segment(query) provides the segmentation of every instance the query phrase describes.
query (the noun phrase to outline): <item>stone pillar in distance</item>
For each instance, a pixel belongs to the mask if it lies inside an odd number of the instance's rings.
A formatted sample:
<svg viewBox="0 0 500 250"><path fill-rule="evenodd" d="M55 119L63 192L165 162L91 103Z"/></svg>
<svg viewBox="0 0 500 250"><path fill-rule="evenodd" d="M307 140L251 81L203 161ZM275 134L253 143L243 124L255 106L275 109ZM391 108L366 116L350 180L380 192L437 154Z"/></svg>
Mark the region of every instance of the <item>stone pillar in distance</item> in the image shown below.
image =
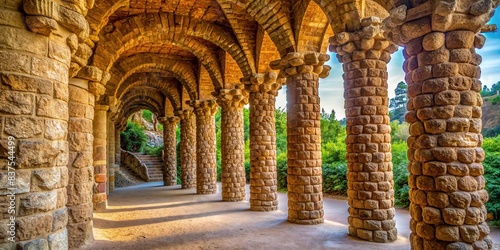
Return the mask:
<svg viewBox="0 0 500 250"><path fill-rule="evenodd" d="M190 100L188 104L195 109L196 117L196 128L197 140L196 145L197 169L196 174L197 182L196 180L197 192L199 194L212 194L216 192L217 164L216 163L216 141L215 122L214 115L218 112L218 107L215 100Z"/></svg>
<svg viewBox="0 0 500 250"><path fill-rule="evenodd" d="M217 101L221 109L221 131L222 171L221 175L222 189L222 201L238 201L245 200L246 195L245 190L246 180L244 162L244 138L243 107L248 101L248 94L244 89L244 85L237 84L234 89L220 89Z"/></svg>
<svg viewBox="0 0 500 250"><path fill-rule="evenodd" d="M291 52L279 60L271 62L271 69L280 69L280 74L287 77L287 125L288 159L287 179L288 185L288 222L300 224L318 224L324 221L322 182L321 138L320 127L320 106L318 89L319 77L327 77L330 67L323 63L329 59L328 54Z"/></svg>
<svg viewBox="0 0 500 250"><path fill-rule="evenodd" d="M164 161L165 167L163 173L163 178L164 186L172 186L177 185L177 165L176 142L176 131L177 123L181 120L176 116L171 116L167 117L159 117L158 120L163 124L164 140Z"/></svg>
<svg viewBox="0 0 500 250"><path fill-rule="evenodd" d="M107 146L108 146L107 153L108 157L107 161L108 161L107 167L108 171L108 194L114 190L115 186L115 170L114 166L115 160L115 124L114 120L110 117L111 115L109 111L108 114L108 130L107 135L108 139Z"/></svg>
<svg viewBox="0 0 500 250"><path fill-rule="evenodd" d="M337 52L337 58L343 64L344 74L344 91L347 128L347 136L346 140L348 176L349 230L350 235L367 241L390 242L397 240L397 231L394 218L395 212L394 205L393 174L392 170L391 153L390 119L388 115L388 105L387 64L390 60L390 54L397 50L397 46L385 39L381 29L381 18L371 17L361 20L362 28L358 31L350 33L344 32L338 33L330 39L330 50Z"/></svg>
<svg viewBox="0 0 500 250"><path fill-rule="evenodd" d="M264 74L256 74L248 79L242 79L242 83L245 83L246 90L250 92L249 96L250 112L250 209L254 211L274 211L278 209L277 190L276 142L275 115L275 99L282 84L277 83L277 74L271 71Z"/></svg>
<svg viewBox="0 0 500 250"><path fill-rule="evenodd" d="M94 210L99 211L105 210L107 207L107 190L106 192L107 173L106 164L107 166L106 152L107 148L106 144L107 140L107 112L110 106L104 105L96 105L94 111L94 119L93 124L94 136L94 140L93 144L94 148L93 152L94 166L94 177L93 198Z"/></svg>
<svg viewBox="0 0 500 250"><path fill-rule="evenodd" d="M481 108L482 104L480 74L481 56L476 53L476 49L483 46L485 39L479 32L492 15L493 7L491 1L439 1L432 4L424 2L409 9L405 6L400 6L392 11L386 22L391 30L387 35L396 43L404 46L406 81L408 85L408 98L406 120L410 125L410 136L407 141L408 146L410 199L411 229L410 241L412 249L492 249L493 243L488 235L490 231L485 221L487 213L485 206L489 196L485 188L484 169L481 163L485 156L482 148L481 121ZM429 9L425 13L421 9Z"/></svg>
<svg viewBox="0 0 500 250"><path fill-rule="evenodd" d="M185 110L180 110L175 113L180 119L180 127L181 137L180 146L181 176L181 188L186 189L196 187L196 122L196 118L193 110L189 109L183 109Z"/></svg>

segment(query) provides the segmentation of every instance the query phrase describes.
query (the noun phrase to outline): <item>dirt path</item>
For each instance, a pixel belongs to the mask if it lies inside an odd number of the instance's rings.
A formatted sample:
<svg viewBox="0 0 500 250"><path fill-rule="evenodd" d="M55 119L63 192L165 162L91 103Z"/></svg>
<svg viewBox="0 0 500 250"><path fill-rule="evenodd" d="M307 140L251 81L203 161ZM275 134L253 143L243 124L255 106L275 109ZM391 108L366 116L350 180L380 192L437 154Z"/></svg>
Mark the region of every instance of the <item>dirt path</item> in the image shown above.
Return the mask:
<svg viewBox="0 0 500 250"><path fill-rule="evenodd" d="M180 186L170 187L163 187L159 181L138 186L117 189L109 196L108 211L94 214L94 231L95 243L81 249L132 249L136 250L163 249L320 249L353 249L365 250L410 249L408 238L409 232L409 215L407 210L397 209L396 217L398 232L398 238L396 242L384 244L361 241L347 236L347 201L325 198L325 223L311 226L293 224L286 222L287 194L279 193L279 212L250 212L248 202L220 202L220 193L212 195L195 195L195 189L181 190ZM498 250L500 242L500 230L494 228L491 235Z"/></svg>

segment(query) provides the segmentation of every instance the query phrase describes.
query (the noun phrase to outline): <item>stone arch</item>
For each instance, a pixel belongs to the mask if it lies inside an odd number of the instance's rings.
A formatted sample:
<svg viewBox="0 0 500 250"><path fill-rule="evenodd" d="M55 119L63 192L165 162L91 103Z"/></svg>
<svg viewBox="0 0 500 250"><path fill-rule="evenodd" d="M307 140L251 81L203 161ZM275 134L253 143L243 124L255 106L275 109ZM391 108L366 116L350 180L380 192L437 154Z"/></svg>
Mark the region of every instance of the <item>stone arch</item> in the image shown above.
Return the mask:
<svg viewBox="0 0 500 250"><path fill-rule="evenodd" d="M110 72L112 76L111 79L106 86L109 96L130 76L135 73L145 69L156 69L157 71L170 72L181 82L188 92L191 99L197 99L198 95L197 90L197 83L196 72L193 64L186 61L172 60L171 57L145 53L141 53L125 58L114 65Z"/></svg>
<svg viewBox="0 0 500 250"><path fill-rule="evenodd" d="M130 89L136 88L149 87L153 86L164 94L176 110L181 109L181 105L182 106L180 93L178 87L180 83L177 79L173 78L165 77L158 76L158 74L148 73L135 73L128 78L117 88L115 93L115 97L120 100L126 92L127 93ZM159 81L164 80L169 83L163 83Z"/></svg>
<svg viewBox="0 0 500 250"><path fill-rule="evenodd" d="M216 88L222 88L223 84L223 77L220 64L216 54L213 52L215 47L212 48L194 38L183 36L173 36L169 34L157 34L152 32L139 37L136 39L127 41L118 48L116 49L114 54L100 62L99 66L108 71L120 57L125 53L133 50L133 48L141 46L148 46L157 45L160 40L162 45L168 45L175 46L187 51L197 57L200 62L208 71ZM95 53L99 53L102 47L98 47ZM112 48L108 49L112 51ZM103 46L110 45L107 44Z"/></svg>
<svg viewBox="0 0 500 250"><path fill-rule="evenodd" d="M100 61L111 55L114 47L119 47L128 41L134 40L149 33L156 33L168 36L180 36L180 32L188 36L197 37L205 40L219 47L231 55L237 63L244 75L250 75L255 70L249 64L242 49L234 35L221 26L210 22L204 21L186 16L182 16L170 13L155 13L153 14L143 14L131 17L127 19L118 21L114 23L115 30L110 33L101 35L102 40L97 46L93 65L102 68L106 65Z"/></svg>
<svg viewBox="0 0 500 250"><path fill-rule="evenodd" d="M91 35L97 36L104 26L108 23L109 17L119 9L119 8L124 7L131 1L129 0L104 0L102 1L96 1L93 8L89 11L86 17L87 20L91 29Z"/></svg>
<svg viewBox="0 0 500 250"><path fill-rule="evenodd" d="M158 89L149 87L143 87L141 88L134 88L130 89L130 91L126 93L120 101L119 110L127 110L134 106L139 104L146 105L146 104L152 107L152 112L159 116L164 116L164 103L165 97Z"/></svg>
<svg viewBox="0 0 500 250"><path fill-rule="evenodd" d="M297 51L326 52L328 47L328 38L333 35L333 30L332 30L327 17L319 5L313 1L309 1L308 5L301 5L296 8L297 10L296 17L298 21L295 24L295 35L297 46ZM304 1L299 3L305 3Z"/></svg>
<svg viewBox="0 0 500 250"><path fill-rule="evenodd" d="M277 0L261 0L249 1L227 0L218 0L218 2L221 6L225 4L233 4L245 9L248 14L257 21L262 28L267 32L278 49L279 52L282 56L289 52L294 51L296 47L292 28L287 6L283 6L284 2Z"/></svg>

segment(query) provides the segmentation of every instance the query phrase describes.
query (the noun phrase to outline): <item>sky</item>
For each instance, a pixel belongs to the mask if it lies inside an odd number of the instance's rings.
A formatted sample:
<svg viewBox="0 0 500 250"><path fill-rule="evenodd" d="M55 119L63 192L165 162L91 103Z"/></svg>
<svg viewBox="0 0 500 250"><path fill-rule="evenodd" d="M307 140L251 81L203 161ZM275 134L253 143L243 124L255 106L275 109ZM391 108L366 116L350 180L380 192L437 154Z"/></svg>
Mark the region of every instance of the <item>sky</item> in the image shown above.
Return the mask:
<svg viewBox="0 0 500 250"><path fill-rule="evenodd" d="M320 101L321 107L328 113L335 110L337 120L345 117L343 91L342 66L338 61L334 53L328 52L331 58L326 64L330 65L332 68L328 77L324 79L320 79L319 87ZM500 31L489 33L485 33L486 39L485 47L475 50L482 56L483 60L480 66L482 73L480 79L484 85L491 87L491 85L500 81ZM394 90L399 82L404 80L404 72L402 69L404 59L402 53L403 48L400 47L398 51L392 54L392 58L388 65L388 72L389 98L394 97ZM286 108L286 87L279 91L276 101L276 108ZM497 11L490 21L491 24L496 24L500 30L500 11Z"/></svg>

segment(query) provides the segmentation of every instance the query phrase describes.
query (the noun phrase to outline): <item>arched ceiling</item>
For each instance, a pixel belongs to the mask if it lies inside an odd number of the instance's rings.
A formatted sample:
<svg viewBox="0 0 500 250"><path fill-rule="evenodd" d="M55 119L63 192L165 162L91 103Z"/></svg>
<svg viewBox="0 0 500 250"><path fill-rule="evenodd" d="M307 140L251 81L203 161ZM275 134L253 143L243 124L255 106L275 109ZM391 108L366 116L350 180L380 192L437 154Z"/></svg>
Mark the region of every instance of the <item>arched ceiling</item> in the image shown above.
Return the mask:
<svg viewBox="0 0 500 250"><path fill-rule="evenodd" d="M120 100L122 106L125 97L137 98L141 96L127 94L133 89L151 87L168 99L174 109L181 109L183 101L180 93L188 92L190 99L210 98L211 93L200 93L200 91L217 90L231 87L240 74L244 77L270 70L268 64L289 52L325 52L326 42L333 33L359 28L359 20L367 15L386 16L389 9L397 5L399 0L360 0L352 1L330 0L178 0L95 0L94 8L88 11L87 18L91 29L89 45L93 48L93 54L89 61L89 65L96 66L112 75L106 86L106 96ZM129 103L136 103L131 98ZM154 103L147 103L152 107Z"/></svg>

